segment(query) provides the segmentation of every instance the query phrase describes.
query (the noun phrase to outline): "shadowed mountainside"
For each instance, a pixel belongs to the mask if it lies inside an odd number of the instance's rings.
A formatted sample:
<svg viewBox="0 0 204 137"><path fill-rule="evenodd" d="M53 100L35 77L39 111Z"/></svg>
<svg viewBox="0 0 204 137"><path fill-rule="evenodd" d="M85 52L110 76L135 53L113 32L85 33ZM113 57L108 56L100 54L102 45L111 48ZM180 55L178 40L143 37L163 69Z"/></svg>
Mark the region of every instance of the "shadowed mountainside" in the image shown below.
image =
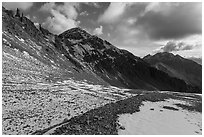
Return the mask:
<svg viewBox="0 0 204 137"><path fill-rule="evenodd" d="M169 74L169 76L184 80L186 83L199 88L199 90L202 90L202 66L191 60L187 59L184 58L178 55L174 55L171 53L163 52L165 53L158 53L154 55L153 56L149 55L143 58L146 61L159 70L163 71Z"/></svg>
<svg viewBox="0 0 204 137"><path fill-rule="evenodd" d="M122 87L136 89L159 90L168 90L190 92L200 92L201 90L194 86L188 85L183 80L176 78L178 77L173 77L169 76L166 72L161 71L151 66L142 59L125 50L119 49L107 41L100 38L94 35L91 35L84 30L80 28L74 28L64 32L58 36L55 40L55 45L60 51L65 52L73 56L72 57L81 62L104 80L112 85Z"/></svg>

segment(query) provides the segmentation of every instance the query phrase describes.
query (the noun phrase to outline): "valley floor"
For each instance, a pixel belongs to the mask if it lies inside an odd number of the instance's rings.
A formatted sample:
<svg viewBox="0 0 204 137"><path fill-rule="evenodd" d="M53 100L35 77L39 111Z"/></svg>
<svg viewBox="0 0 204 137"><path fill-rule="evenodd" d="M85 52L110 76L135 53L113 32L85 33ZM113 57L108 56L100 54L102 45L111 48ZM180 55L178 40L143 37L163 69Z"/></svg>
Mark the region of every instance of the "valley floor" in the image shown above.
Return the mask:
<svg viewBox="0 0 204 137"><path fill-rule="evenodd" d="M119 134L147 134L151 135L156 134L171 135L186 134L190 135L197 134L202 134L202 116L201 111L202 107L202 99L201 95L189 94L165 92L145 92L131 91L131 93L135 94L133 97L115 102L107 104L106 105L89 111L83 114L74 117L55 126L42 130L35 132L35 134L56 134L54 135L63 134L100 134L104 135Z"/></svg>
<svg viewBox="0 0 204 137"><path fill-rule="evenodd" d="M50 83L37 83L11 82L3 84L2 97L2 108L3 134L31 134L35 131L44 129L62 122L67 119L84 113L90 110L101 106L108 103L114 102L118 100L127 98L133 96L129 93L124 93L125 89L121 89L114 87L104 87L100 85L95 85L89 84L84 81L77 81L70 79L62 82Z"/></svg>
<svg viewBox="0 0 204 137"><path fill-rule="evenodd" d="M87 80L84 80L81 76L91 76L83 72L77 73L71 68L73 67L70 63L68 69L64 72L56 66L50 65L46 65L29 55L25 52L21 52L15 48L11 48L7 45L10 45L9 40L3 39L6 44L3 44L2 71L2 133L8 135L44 134L202 134L202 121L201 123L202 109L202 97L199 95L187 93L163 92L122 89L110 86L105 86L97 84L97 79L93 80L93 83ZM78 79L73 79L78 76Z"/></svg>

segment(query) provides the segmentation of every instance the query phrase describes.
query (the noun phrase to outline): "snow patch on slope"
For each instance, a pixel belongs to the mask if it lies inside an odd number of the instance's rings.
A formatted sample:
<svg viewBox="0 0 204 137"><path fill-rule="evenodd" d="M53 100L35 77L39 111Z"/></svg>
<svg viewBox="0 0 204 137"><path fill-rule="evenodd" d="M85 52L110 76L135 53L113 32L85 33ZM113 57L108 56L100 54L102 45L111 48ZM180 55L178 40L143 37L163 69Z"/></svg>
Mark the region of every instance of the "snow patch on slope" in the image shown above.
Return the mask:
<svg viewBox="0 0 204 137"><path fill-rule="evenodd" d="M140 135L144 134L151 135L183 135L202 134L202 114L197 112L190 112L177 107L173 104L177 103L181 103L182 104L186 102L179 102L179 100L175 100L171 99L169 100L158 102L143 102L144 105L140 107L140 111L133 114L124 114L120 115L118 120L119 120L120 125L124 127L125 128L124 130L120 129L118 131L119 134L132 135L140 134ZM172 107L179 110L176 110L178 111L168 109L164 109L163 106L167 106Z"/></svg>

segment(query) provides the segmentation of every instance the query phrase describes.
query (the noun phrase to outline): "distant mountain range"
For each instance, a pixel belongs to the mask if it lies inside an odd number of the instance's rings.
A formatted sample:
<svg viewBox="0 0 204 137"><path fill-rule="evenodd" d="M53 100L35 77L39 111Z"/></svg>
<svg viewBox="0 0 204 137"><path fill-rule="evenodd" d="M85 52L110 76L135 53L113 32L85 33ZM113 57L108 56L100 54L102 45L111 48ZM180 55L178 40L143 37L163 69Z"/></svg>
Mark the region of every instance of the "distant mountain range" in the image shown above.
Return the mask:
<svg viewBox="0 0 204 137"><path fill-rule="evenodd" d="M191 60L187 59L184 58L178 55L174 55L171 53L163 52L165 53L158 53L152 56L150 55L145 56L143 59L159 70L168 73L169 76L184 80L187 84L190 84L199 87L200 91L202 88L202 66Z"/></svg>
<svg viewBox="0 0 204 137"><path fill-rule="evenodd" d="M135 89L154 90L166 90L184 92L192 92L201 93L202 87L202 66L190 60L182 58L182 57L168 53L159 53L153 56L149 55L142 59L125 50L120 49L116 47L109 42L87 32L81 28L73 28L64 32L59 35L55 35L40 26L39 29L35 27L34 23L27 18L13 15L11 11L10 11L3 8L2 16L3 14L2 23L3 36L4 41L13 41L12 47L8 45L10 48L17 49L22 52L26 51L28 54L46 65L52 66L53 65L61 70L64 78L71 76L72 77L78 79L83 79L100 84L107 84L119 87ZM52 81L56 77L48 77ZM72 74L67 75L67 71L72 72ZM13 39L23 40L18 42ZM29 40L30 43L22 41Z"/></svg>

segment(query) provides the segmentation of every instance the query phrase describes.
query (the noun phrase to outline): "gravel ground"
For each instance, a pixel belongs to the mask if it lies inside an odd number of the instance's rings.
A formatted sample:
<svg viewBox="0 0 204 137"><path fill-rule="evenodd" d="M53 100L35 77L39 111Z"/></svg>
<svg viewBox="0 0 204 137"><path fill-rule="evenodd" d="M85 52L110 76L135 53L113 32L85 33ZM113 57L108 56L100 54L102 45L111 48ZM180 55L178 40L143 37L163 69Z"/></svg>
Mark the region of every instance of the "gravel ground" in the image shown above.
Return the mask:
<svg viewBox="0 0 204 137"><path fill-rule="evenodd" d="M39 84L19 84L13 83L3 85L2 98L2 110L3 130L3 134L32 134L34 131L46 128L56 124L60 123L66 119L70 119L71 117L79 115L87 111L101 106L108 103L114 102L118 100L126 98L131 96L131 94L124 93L123 97L119 94L125 92L121 89L110 87L105 87L98 85L93 85L83 82L76 81L72 80L68 80L63 83L47 84L37 83Z"/></svg>
<svg viewBox="0 0 204 137"><path fill-rule="evenodd" d="M170 92L165 93L153 92L140 92L140 94L136 95L133 97L115 102L113 103L105 104L107 105L94 109L93 109L85 113L78 116L76 116L53 127L48 129L41 130L35 133L36 134L52 134L56 135L63 134L67 134L92 135L96 134L97 135L113 135L118 134L119 129L120 130L124 130L125 128L118 122L119 115L124 114L128 114L139 113L140 109L140 106L143 105L143 101L156 102L167 101L165 100L171 99L178 100L177 103L180 102L182 105L184 101L185 102L187 103L189 107L194 107L196 112L199 112L201 105L197 107L196 105L201 103L201 97L197 96L195 96L196 100L194 100L184 99L179 96L174 95ZM163 108L165 109L169 109L168 106L167 108ZM187 110L189 109L184 109ZM175 110L170 110L173 111Z"/></svg>

